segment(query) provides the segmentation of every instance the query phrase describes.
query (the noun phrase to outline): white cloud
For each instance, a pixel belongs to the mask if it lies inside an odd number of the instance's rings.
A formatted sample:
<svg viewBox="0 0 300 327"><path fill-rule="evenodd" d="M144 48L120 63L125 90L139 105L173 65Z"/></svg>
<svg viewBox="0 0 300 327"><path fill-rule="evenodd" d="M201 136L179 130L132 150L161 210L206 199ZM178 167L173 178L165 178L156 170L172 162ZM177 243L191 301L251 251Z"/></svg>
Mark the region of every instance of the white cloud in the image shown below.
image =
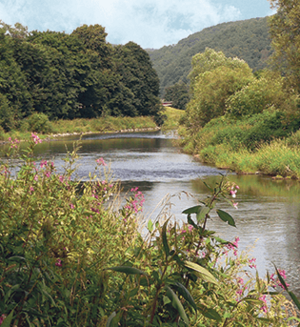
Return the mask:
<svg viewBox="0 0 300 327"><path fill-rule="evenodd" d="M109 0L105 2L101 0L30 0L0 0L0 19L11 25L17 22L27 25L29 29L65 31L69 33L77 27L83 24L99 24L105 27L108 34L108 41L112 43L125 43L132 40L144 47L158 48L164 45L176 43L183 38L206 27L226 21L241 19L241 13L236 7L224 5L213 5L210 0Z"/></svg>

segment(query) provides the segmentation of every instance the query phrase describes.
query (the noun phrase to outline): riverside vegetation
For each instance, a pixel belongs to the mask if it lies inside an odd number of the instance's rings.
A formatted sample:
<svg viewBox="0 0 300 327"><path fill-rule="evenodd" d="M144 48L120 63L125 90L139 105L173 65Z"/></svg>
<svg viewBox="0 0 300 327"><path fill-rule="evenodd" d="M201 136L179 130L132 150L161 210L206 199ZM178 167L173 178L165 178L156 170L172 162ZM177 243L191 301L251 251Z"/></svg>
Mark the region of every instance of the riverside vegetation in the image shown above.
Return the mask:
<svg viewBox="0 0 300 327"><path fill-rule="evenodd" d="M300 303L290 291L296 307L283 296L280 290L288 289L284 270L276 269L276 273L261 279L255 271L255 259L238 251L238 237L230 241L219 238L215 232L207 229L207 219L220 219L234 228L236 220L220 208L225 202L237 208L236 195L240 187L222 177L213 188L207 185L209 195L196 206L185 210L186 220L182 225L174 221L166 205L155 220L150 220L142 226L142 209L145 196L136 188L132 188L124 200L119 197L119 184L111 179L111 173L103 158L96 159L95 170L89 174L90 181L84 184L72 178L79 144L75 144L74 151L65 157L65 171L61 174L57 173L54 162L33 158L33 149L41 140L36 133L32 133L28 149L21 152L19 140L10 140L10 146L5 160L0 167L0 213L1 217L0 232L0 326L191 326L291 326L295 324ZM15 157L18 163L16 175L11 174Z"/></svg>

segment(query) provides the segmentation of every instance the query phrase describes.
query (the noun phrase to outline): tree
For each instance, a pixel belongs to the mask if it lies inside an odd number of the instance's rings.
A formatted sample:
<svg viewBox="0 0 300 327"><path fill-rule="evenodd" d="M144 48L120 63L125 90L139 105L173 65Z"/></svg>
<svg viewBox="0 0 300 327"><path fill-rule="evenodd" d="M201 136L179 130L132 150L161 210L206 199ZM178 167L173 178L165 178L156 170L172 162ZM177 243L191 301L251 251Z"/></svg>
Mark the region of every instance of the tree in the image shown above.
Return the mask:
<svg viewBox="0 0 300 327"><path fill-rule="evenodd" d="M244 61L237 58L228 58L221 52L216 52L210 49L206 49L206 51L193 57L193 69L190 74L192 93L192 98L187 107L187 123L189 128L194 132L214 118L224 115L226 111L226 100L232 95L255 79L250 68Z"/></svg>
<svg viewBox="0 0 300 327"><path fill-rule="evenodd" d="M279 70L286 76L288 85L289 85L300 93L300 14L300 4L299 0L269 0L272 7L277 9L277 13L269 18L270 34L272 38L272 45L275 51L273 58L273 62L278 70Z"/></svg>
<svg viewBox="0 0 300 327"><path fill-rule="evenodd" d="M165 88L165 94L164 99L167 101L172 101L172 107L183 110L186 109L186 106L189 101L190 97L189 96L189 89L188 85L182 82L182 81L177 83L172 86Z"/></svg>
<svg viewBox="0 0 300 327"><path fill-rule="evenodd" d="M130 42L123 46L116 47L115 61L116 65L116 71L121 77L121 81L125 87L129 89L133 95L132 104L136 112L132 112L132 115L156 115L161 109L159 97L159 80L155 71L152 66L149 55L138 45L133 42Z"/></svg>

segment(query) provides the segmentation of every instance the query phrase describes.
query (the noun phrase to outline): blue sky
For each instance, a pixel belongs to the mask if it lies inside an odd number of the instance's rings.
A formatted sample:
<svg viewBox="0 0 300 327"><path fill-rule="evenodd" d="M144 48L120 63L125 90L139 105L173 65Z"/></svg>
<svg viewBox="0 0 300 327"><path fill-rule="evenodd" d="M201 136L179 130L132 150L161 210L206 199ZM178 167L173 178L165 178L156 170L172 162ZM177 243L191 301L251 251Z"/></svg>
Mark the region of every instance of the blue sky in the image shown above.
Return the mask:
<svg viewBox="0 0 300 327"><path fill-rule="evenodd" d="M44 31L48 29L54 31L63 31L70 33L79 26L85 24L99 24L105 27L108 34L107 41L114 44L124 44L132 40L145 48L153 48L157 49L165 45L175 44L180 40L207 27L230 21L242 20L257 17L264 17L273 13L267 0L0 0L0 19L6 23L12 25L18 22L32 30Z"/></svg>

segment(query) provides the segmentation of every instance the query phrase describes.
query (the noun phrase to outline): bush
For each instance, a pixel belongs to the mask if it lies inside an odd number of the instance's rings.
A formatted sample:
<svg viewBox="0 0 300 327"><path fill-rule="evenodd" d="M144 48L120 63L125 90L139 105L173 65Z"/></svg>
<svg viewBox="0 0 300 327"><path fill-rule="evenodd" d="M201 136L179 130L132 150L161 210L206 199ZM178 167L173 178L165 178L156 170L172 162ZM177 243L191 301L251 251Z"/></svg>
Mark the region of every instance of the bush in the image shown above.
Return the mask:
<svg viewBox="0 0 300 327"><path fill-rule="evenodd" d="M42 113L35 113L26 118L26 122L27 122L29 126L29 130L33 132L45 134L53 132L52 131L52 126L50 121L49 120L48 116Z"/></svg>
<svg viewBox="0 0 300 327"><path fill-rule="evenodd" d="M230 96L226 101L226 112L232 117L240 119L244 116L247 116L263 112L263 110L271 108L279 108L284 101L283 83L283 79L282 77L275 79L270 79L263 77L259 79L254 79L252 82Z"/></svg>

